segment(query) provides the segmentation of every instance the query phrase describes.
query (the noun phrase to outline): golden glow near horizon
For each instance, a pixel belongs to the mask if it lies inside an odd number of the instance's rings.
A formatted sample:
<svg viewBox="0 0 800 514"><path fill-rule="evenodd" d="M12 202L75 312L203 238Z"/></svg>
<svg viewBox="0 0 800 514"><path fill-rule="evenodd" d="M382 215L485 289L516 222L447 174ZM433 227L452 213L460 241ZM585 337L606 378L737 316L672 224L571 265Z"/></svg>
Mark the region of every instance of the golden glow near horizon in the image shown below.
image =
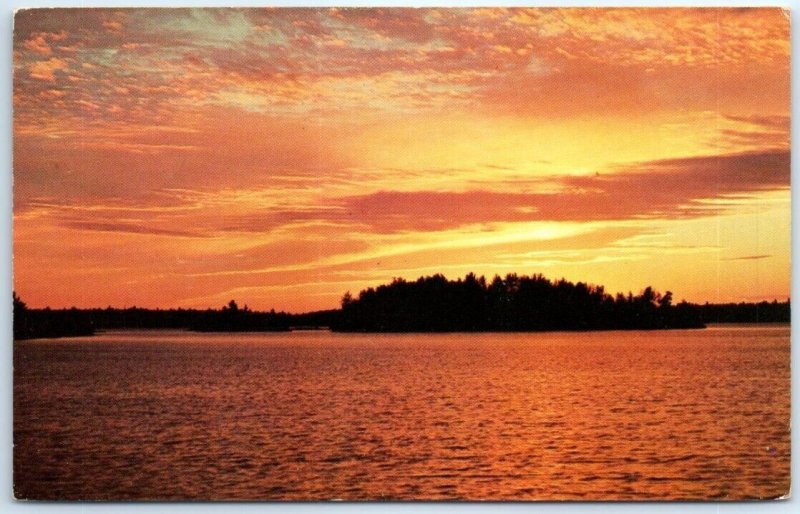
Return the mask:
<svg viewBox="0 0 800 514"><path fill-rule="evenodd" d="M30 306L218 307L232 298L253 308L298 311L336 307L343 293L401 278L444 272L450 279L472 272L489 276L514 272L602 284L610 291L637 292L648 285L691 301L749 301L790 296L789 95L789 20L779 9L44 9L18 12L14 24L14 286Z"/></svg>

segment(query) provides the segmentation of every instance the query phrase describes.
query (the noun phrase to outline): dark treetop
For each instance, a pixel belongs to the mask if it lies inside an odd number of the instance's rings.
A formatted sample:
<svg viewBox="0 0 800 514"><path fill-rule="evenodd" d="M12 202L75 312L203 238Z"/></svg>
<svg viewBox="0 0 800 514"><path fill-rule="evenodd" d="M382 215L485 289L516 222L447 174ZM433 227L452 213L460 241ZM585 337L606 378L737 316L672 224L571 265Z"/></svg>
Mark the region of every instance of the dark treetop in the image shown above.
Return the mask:
<svg viewBox="0 0 800 514"><path fill-rule="evenodd" d="M394 332L495 331L536 331L703 328L699 307L683 302L673 306L671 291L661 295L648 286L638 295L606 294L604 287L570 282L564 279L551 281L541 275L525 276L510 274L503 278L497 276L490 282L473 274L453 281L439 274L420 278L413 282L397 279L390 284L364 290L355 299L348 294L343 298L341 315L332 329L343 331Z"/></svg>

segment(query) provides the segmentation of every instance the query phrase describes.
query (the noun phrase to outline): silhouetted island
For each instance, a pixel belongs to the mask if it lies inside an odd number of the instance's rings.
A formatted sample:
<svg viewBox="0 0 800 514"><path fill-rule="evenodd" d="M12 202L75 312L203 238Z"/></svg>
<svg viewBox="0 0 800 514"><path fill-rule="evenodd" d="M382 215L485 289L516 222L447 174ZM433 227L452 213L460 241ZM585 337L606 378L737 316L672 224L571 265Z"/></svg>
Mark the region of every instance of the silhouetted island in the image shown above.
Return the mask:
<svg viewBox="0 0 800 514"><path fill-rule="evenodd" d="M508 275L504 278L497 276L490 282L471 273L463 279L449 280L440 274L420 278L413 282L397 278L390 284L364 290L355 299L347 293L342 300L341 314L331 329L339 331L393 332L555 331L567 331L688 328L704 328L699 307L683 302L673 305L673 294L668 291L662 295L648 286L639 295L607 294L604 287L570 282L564 279L552 282L540 274L529 276Z"/></svg>
<svg viewBox="0 0 800 514"><path fill-rule="evenodd" d="M78 309L32 309L13 293L14 319L13 335L15 340L93 335L99 329L179 329L206 332L283 331L302 329L329 329L342 332L439 332L604 330L700 328L709 323L790 323L790 302L773 302L714 304L674 303L671 291L661 294L647 286L639 295L607 294L604 287L570 282L564 279L552 282L541 275L494 277L491 282L471 274L451 282L438 273L412 282L397 278L390 284L361 291L356 299L348 293L343 296L341 308L297 314L271 311L259 312L238 305L234 299L220 309L147 309L138 307Z"/></svg>

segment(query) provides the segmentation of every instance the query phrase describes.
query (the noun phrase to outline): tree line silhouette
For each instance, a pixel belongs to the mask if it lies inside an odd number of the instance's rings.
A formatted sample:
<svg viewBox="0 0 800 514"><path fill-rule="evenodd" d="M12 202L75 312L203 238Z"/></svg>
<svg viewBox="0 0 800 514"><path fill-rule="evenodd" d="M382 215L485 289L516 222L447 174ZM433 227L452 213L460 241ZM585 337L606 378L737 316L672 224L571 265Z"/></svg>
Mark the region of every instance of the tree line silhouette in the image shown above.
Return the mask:
<svg viewBox="0 0 800 514"><path fill-rule="evenodd" d="M604 287L562 280L552 281L539 274L528 276L509 274L504 277L496 276L490 281L471 273L462 279L450 280L439 274L408 281L398 277L389 284L363 290L354 298L348 291L342 299L341 308L297 314L253 311L248 306L240 307L234 299L220 309L148 309L136 307L125 308L63 309L31 309L14 293L13 334L15 340L92 335L98 330L117 329L185 329L202 332L283 331L297 329L327 328L344 332L431 332L605 330L699 328L708 323L790 322L790 301L729 304L693 304L682 301L675 304L670 290L662 294L648 286L637 295L608 294Z"/></svg>
<svg viewBox="0 0 800 514"><path fill-rule="evenodd" d="M612 330L633 329L701 328L704 324L698 306L683 302L673 305L673 294L668 291L662 295L648 286L638 295L608 294L603 287L565 280L551 281L540 274L529 276L509 274L504 277L497 276L490 282L471 273L463 279L449 280L440 274L420 278L413 283L397 277L390 284L364 290L355 299L347 293L342 300L341 314L332 329L340 331L393 332L508 331Z"/></svg>
<svg viewBox="0 0 800 514"><path fill-rule="evenodd" d="M324 312L305 315L288 314L283 312L259 312L250 310L247 306L240 308L234 299L220 309L148 309L137 307L124 308L64 309L30 309L17 295L13 293L13 331L15 340L93 335L97 330L120 329L182 329L203 332L284 331L300 326L319 326L318 321L324 321Z"/></svg>
<svg viewBox="0 0 800 514"><path fill-rule="evenodd" d="M699 306L701 316L705 323L789 323L791 319L790 301L780 302L774 300L770 302L746 303L704 304Z"/></svg>
<svg viewBox="0 0 800 514"><path fill-rule="evenodd" d="M247 306L240 308L234 300L232 300L220 310L208 310L195 314L190 321L188 329L203 332L237 332L260 331L288 331L291 324L290 314L282 313L277 313L273 310L267 313L251 311Z"/></svg>
<svg viewBox="0 0 800 514"><path fill-rule="evenodd" d="M14 293L12 293L13 303L13 334L14 340L41 338L49 338L71 336L82 336L93 335L95 331L93 323L87 313L76 308L68 309L52 310L48 308L42 309L29 309L25 303Z"/></svg>

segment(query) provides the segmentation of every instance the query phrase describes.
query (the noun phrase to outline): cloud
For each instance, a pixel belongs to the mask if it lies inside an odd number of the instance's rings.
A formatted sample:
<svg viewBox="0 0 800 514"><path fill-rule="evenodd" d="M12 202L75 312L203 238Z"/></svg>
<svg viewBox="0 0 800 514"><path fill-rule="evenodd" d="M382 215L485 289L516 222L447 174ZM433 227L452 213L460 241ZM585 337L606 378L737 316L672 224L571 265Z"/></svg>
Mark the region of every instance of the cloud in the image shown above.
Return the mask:
<svg viewBox="0 0 800 514"><path fill-rule="evenodd" d="M739 86L745 74L770 89L789 91L778 78L788 70L788 24L778 9L753 9L742 12L713 9L536 9L532 10L414 9L131 9L20 10L15 19L15 58L18 66L32 68L31 79L15 77L18 109L69 115L82 101L100 100L101 111L115 107L129 119L172 108L175 104L213 102L245 109L253 103L261 112L308 114L310 110L401 112L443 109L455 101L535 113L570 112L576 103L603 109L656 109L675 102L674 97L708 107L721 98L744 94ZM45 55L64 60L68 56L93 68L76 67L70 74L72 95L57 107L37 100L37 80L52 82L55 75L39 59ZM765 95L752 93L754 105ZM653 94L663 88L671 90L665 95ZM129 92L114 92L116 86Z"/></svg>
<svg viewBox="0 0 800 514"><path fill-rule="evenodd" d="M68 221L62 223L62 226L79 230L126 233L177 237L189 237L193 238L200 237L206 237L201 234L196 232L183 230L174 230L162 229L128 223L108 223L92 221Z"/></svg>
<svg viewBox="0 0 800 514"><path fill-rule="evenodd" d="M720 206L700 202L705 199L721 198L734 193L746 194L789 187L789 151L770 152L738 154L671 159L620 166L611 173L561 178L561 191L550 193L518 193L483 191L459 192L399 192L385 191L349 198L346 204L347 215L368 224L378 231L397 232L419 230L435 230L475 223L546 220L561 221L591 221L636 218L669 219L704 216L718 211Z"/></svg>
<svg viewBox="0 0 800 514"><path fill-rule="evenodd" d="M226 191L242 192L245 196L259 190L261 205L251 207L257 212L277 207L276 201L303 201L311 195L320 204L319 195L329 195L332 187L343 188L355 176L345 171L354 161L341 148L341 128L321 126L307 120L281 120L254 113L208 107L202 113L161 119L154 114L147 124L122 120L109 123L103 113L96 114L98 121L86 119L80 124L56 123L46 117L31 121L34 127L15 126L15 211L41 199L55 199L61 204L84 205L107 204L111 201L144 205L165 200L152 197L160 191L179 189L219 193L222 199L228 199Z"/></svg>
<svg viewBox="0 0 800 514"><path fill-rule="evenodd" d="M720 131L720 138L722 143L735 147L758 147L762 148L777 147L789 147L788 132L734 130L730 129L724 129Z"/></svg>
<svg viewBox="0 0 800 514"><path fill-rule="evenodd" d="M690 8L640 9L535 9L510 10L512 26L508 33L515 33L513 26L532 32L542 40L556 42L561 51L577 58L601 62L613 62L625 65L664 67L716 67L720 64L742 63L787 58L789 50L788 39L789 21L778 9L694 9Z"/></svg>
<svg viewBox="0 0 800 514"><path fill-rule="evenodd" d="M52 50L45 38L45 34L41 33L38 33L23 43L24 48L36 54L44 56L48 56L52 54Z"/></svg>
<svg viewBox="0 0 800 514"><path fill-rule="evenodd" d="M745 148L749 147L758 148L788 148L790 143L790 117L783 115L752 115L746 116L722 115L720 121L731 128L724 128L719 131L719 143L733 147Z"/></svg>
<svg viewBox="0 0 800 514"><path fill-rule="evenodd" d="M733 257L720 259L727 261L736 261L759 260L765 259L773 257L772 255L747 255L749 256Z"/></svg>
<svg viewBox="0 0 800 514"><path fill-rule="evenodd" d="M118 33L122 31L123 26L121 22L113 20L107 20L102 23L104 28L113 33Z"/></svg>
<svg viewBox="0 0 800 514"><path fill-rule="evenodd" d="M61 70L66 70L68 67L68 63L64 60L55 57L49 59L46 61L38 61L31 63L28 69L31 78L48 82L55 82L56 79L55 72Z"/></svg>
<svg viewBox="0 0 800 514"><path fill-rule="evenodd" d="M752 125L763 129L767 129L771 131L782 133L787 133L790 129L790 117L783 115L751 115L747 116L725 115L724 118L737 122Z"/></svg>
<svg viewBox="0 0 800 514"><path fill-rule="evenodd" d="M351 185L334 195L332 177L314 179L313 173L283 183L275 176L268 188L187 190L166 188L170 182L175 187L174 177L167 177L155 191L152 187L159 184L143 172L121 190L120 181L108 181L101 169L96 184L81 177L55 170L41 177L25 175L18 186L16 213L37 212L68 226L88 230L122 231L199 237L231 234L290 235L299 230L306 234L362 234L387 235L420 232L438 232L467 227L488 227L500 223L563 222L603 222L636 219L666 220L701 217L731 209L759 192L789 188L789 151L768 152L682 158L621 165L593 175L548 177L540 182L528 181L528 191L513 192L488 189L465 191L378 191L354 196ZM317 191L309 190L309 182L329 181ZM127 220L147 216L149 223L129 224ZM194 174L186 176L185 183L192 183Z"/></svg>

